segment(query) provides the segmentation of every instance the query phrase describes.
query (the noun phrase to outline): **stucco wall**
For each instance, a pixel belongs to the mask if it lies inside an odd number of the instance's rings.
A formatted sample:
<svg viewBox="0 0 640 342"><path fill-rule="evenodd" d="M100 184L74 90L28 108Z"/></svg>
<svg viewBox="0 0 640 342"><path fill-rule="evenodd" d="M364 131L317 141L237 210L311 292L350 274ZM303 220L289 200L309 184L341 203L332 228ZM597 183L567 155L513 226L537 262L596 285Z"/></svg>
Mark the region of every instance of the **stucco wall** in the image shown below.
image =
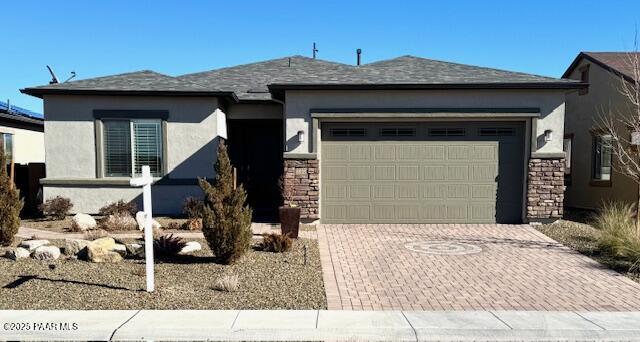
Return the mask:
<svg viewBox="0 0 640 342"><path fill-rule="evenodd" d="M450 90L446 91L424 90L405 90L401 91L286 91L285 115L287 119L286 130L286 151L296 153L306 153L311 151L311 139L307 139L302 144L298 143L296 138L297 132L301 130L308 136L311 128L310 110L321 108L338 108L342 109L357 108L525 108L540 108L541 117L537 125L536 137L542 137L545 130L550 129L555 132L553 140L547 143L540 143L536 152L553 153L562 152L562 136L564 121L564 90Z"/></svg>
<svg viewBox="0 0 640 342"><path fill-rule="evenodd" d="M16 164L41 163L45 163L45 154L44 133L42 132L12 127L0 126L0 133L8 133L13 134L13 145L14 161Z"/></svg>
<svg viewBox="0 0 640 342"><path fill-rule="evenodd" d="M56 186L46 185L44 191L45 198L61 195L68 196L74 201L74 211L93 213L107 202L133 196L140 191L103 185L98 187L89 185L97 178L96 165L96 138L93 111L97 109L126 110L168 110L166 146L167 162L167 174L165 178L174 179L193 179L197 177L213 177L217 146L215 117L211 114L219 107L218 99L209 97L127 97L105 96L65 96L57 95L44 97L47 180L52 181L59 179L87 179L87 187L77 186ZM194 186L178 185L167 185L162 192L172 202L182 202L185 194L193 192ZM159 209L169 205L154 198ZM174 211L179 212L181 206L174 206Z"/></svg>
<svg viewBox="0 0 640 342"><path fill-rule="evenodd" d="M579 95L577 91L567 94L566 115L566 134L574 134L572 150L571 173L571 183L567 186L565 198L565 206L570 207L594 209L599 207L604 202L614 200L629 202L635 202L638 195L637 186L633 181L624 175L614 171L611 177L611 186L594 186L590 184L592 165L592 137L590 130L598 127L601 115L611 110L615 111L623 111L631 105L618 91L622 81L619 77L605 70L596 64L583 59L569 77L575 79L580 79L580 68L589 63L589 90L587 94ZM612 160L615 164L615 156Z"/></svg>

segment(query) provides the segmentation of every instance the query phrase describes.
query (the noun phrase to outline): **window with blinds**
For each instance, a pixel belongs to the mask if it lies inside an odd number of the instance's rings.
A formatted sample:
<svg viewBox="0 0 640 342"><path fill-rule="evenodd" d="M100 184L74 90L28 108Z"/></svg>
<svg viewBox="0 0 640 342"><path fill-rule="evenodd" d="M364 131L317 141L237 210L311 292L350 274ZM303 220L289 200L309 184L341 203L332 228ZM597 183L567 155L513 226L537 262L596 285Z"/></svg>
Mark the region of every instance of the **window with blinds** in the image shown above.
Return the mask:
<svg viewBox="0 0 640 342"><path fill-rule="evenodd" d="M149 165L153 176L162 176L162 134L161 121L157 120L103 120L104 138L104 175L107 177L130 177L141 173L141 169L143 165Z"/></svg>

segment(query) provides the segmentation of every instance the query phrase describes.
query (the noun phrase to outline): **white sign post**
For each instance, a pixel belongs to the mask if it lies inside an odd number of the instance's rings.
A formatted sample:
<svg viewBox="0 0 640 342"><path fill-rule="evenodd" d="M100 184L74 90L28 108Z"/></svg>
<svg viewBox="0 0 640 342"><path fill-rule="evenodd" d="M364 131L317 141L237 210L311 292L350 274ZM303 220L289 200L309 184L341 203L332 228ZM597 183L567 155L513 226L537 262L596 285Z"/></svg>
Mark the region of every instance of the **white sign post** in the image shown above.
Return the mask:
<svg viewBox="0 0 640 342"><path fill-rule="evenodd" d="M153 244L152 219L152 205L151 186L153 179L150 172L150 167L145 165L146 166L142 166L142 177L133 179L130 180L130 185L136 187L143 186L143 208L145 215L144 230L145 250L146 272L146 284L147 292L154 292L154 267Z"/></svg>

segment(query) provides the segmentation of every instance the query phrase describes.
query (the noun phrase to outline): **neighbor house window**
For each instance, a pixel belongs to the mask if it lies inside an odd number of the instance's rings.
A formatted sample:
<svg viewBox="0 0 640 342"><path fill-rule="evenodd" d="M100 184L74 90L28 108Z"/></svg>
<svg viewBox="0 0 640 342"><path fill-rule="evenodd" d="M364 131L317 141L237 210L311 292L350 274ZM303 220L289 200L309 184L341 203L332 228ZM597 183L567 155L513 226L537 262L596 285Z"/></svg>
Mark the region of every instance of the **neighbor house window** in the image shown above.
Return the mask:
<svg viewBox="0 0 640 342"><path fill-rule="evenodd" d="M611 144L612 140L612 136L607 134L596 134L593 138L593 162L592 179L598 181L611 181L612 149Z"/></svg>
<svg viewBox="0 0 640 342"><path fill-rule="evenodd" d="M8 163L10 163L13 159L13 134L7 133L0 133L0 144L5 156Z"/></svg>
<svg viewBox="0 0 640 342"><path fill-rule="evenodd" d="M580 81L584 83L588 83L589 81L589 65L586 65L579 69L580 75ZM588 87L584 88L579 89L579 95L583 95L588 93Z"/></svg>
<svg viewBox="0 0 640 342"><path fill-rule="evenodd" d="M563 150L565 153L565 172L564 170L565 178L565 183L570 184L571 178L571 172L572 150L572 146L573 134L566 134L563 140Z"/></svg>
<svg viewBox="0 0 640 342"><path fill-rule="evenodd" d="M117 120L103 120L104 162L104 175L107 177L129 177L141 174L141 169L143 165L149 165L152 175L157 177L162 175L163 169L162 122L159 120Z"/></svg>

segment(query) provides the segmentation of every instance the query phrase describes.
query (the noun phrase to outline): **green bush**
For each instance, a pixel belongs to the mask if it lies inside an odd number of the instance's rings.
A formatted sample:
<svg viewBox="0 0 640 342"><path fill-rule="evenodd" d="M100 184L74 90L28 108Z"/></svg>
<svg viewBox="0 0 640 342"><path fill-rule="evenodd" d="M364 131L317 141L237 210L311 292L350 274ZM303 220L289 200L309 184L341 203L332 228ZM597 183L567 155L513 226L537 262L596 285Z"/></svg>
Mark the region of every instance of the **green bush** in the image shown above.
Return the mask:
<svg viewBox="0 0 640 342"><path fill-rule="evenodd" d="M631 204L627 204L618 202L605 203L594 219L593 225L601 231L601 235L598 240L598 245L601 251L611 255L628 261L636 265L640 262L640 234L635 225L635 206Z"/></svg>
<svg viewBox="0 0 640 342"><path fill-rule="evenodd" d="M202 213L203 222L202 231L218 263L230 264L243 255L250 247L252 237L251 222L252 210L245 204L247 196L242 186L233 189L233 173L226 146L222 140L218 146L217 161L215 165L216 178L213 184L201 179L199 183L205 194L204 207Z"/></svg>
<svg viewBox="0 0 640 342"><path fill-rule="evenodd" d="M137 204L134 202L126 202L123 200L119 200L119 201L108 204L99 209L99 215L105 216L114 215L132 215L134 218L138 210Z"/></svg>
<svg viewBox="0 0 640 342"><path fill-rule="evenodd" d="M50 198L40 205L40 209L45 216L50 216L58 220L63 220L67 216L69 212L73 207L73 205L70 199L65 197L59 196L54 197L56 198Z"/></svg>
<svg viewBox="0 0 640 342"><path fill-rule="evenodd" d="M287 251L291 248L292 244L292 239L287 235L278 234L274 233L268 234L263 234L263 239L259 246L261 250L269 252L282 253Z"/></svg>
<svg viewBox="0 0 640 342"><path fill-rule="evenodd" d="M7 172L7 161L2 149L0 147L0 245L8 245L12 243L15 235L18 231L20 224L20 212L23 206L23 202L19 197L19 192L13 184Z"/></svg>

